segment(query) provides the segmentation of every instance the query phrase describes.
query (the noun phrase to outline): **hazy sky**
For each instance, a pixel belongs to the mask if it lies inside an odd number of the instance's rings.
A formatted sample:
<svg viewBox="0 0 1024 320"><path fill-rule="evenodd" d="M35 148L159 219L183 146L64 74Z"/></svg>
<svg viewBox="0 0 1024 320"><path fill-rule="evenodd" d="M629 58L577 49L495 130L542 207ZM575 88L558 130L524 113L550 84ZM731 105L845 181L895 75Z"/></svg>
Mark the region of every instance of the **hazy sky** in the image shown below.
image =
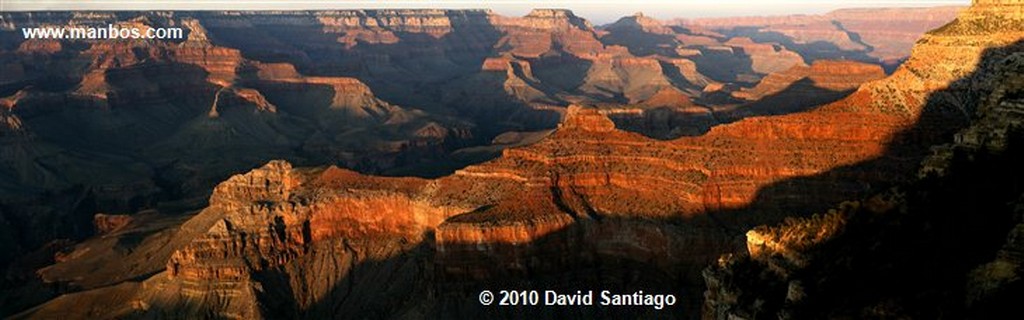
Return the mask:
<svg viewBox="0 0 1024 320"><path fill-rule="evenodd" d="M588 1L556 0L545 1L537 0L453 0L439 1L417 0L339 0L327 1L305 0L267 0L245 1L218 0L0 0L0 10L146 10L150 9L173 10L198 10L331 9L418 8L490 8L503 15L519 16L525 14L532 8L570 8L577 14L599 24L611 22L622 16L641 11L650 16L662 19L681 17L736 16L745 15L769 15L803 13L821 13L840 8L863 7L886 7L968 5L971 0L655 0L651 1L633 0L592 0Z"/></svg>

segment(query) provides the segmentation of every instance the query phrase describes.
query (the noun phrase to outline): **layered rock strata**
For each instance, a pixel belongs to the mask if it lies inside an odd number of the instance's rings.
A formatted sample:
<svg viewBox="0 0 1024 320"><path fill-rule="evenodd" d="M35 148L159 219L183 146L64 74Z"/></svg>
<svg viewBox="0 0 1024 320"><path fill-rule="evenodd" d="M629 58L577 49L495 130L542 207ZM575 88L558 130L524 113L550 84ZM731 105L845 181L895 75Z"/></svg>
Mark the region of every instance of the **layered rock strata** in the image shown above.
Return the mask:
<svg viewBox="0 0 1024 320"><path fill-rule="evenodd" d="M933 153L921 162L918 178L877 195L845 203L825 215L810 219L794 219L780 225L758 227L747 233L747 253L723 257L704 272L707 284L704 318L717 319L764 316L773 318L900 317L923 318L949 316L961 318L988 318L1015 312L1014 296L1020 295L1020 226L1021 172L1016 164L1021 160L1021 101L1015 93L1022 90L1020 81L1024 31L1020 1L977 1L954 22L929 34L916 45L913 57L893 77L925 93L920 121L924 128L906 132L914 139L946 122L926 122L936 119L936 114L961 112L972 119L966 127L931 148ZM885 80L867 88L885 88ZM912 90L901 94L912 98ZM965 118L951 123L968 123Z"/></svg>

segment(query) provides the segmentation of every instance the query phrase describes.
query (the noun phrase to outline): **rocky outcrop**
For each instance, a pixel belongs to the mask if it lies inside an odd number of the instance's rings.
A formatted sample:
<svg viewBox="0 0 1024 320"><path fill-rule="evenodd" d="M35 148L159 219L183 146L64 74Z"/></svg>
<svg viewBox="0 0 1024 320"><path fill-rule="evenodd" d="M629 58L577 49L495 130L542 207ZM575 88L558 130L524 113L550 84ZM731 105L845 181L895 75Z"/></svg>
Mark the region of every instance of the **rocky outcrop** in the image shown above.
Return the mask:
<svg viewBox="0 0 1024 320"><path fill-rule="evenodd" d="M783 71L795 66L804 66L804 60L800 55L781 46L774 44L767 44L757 43L749 38L741 37L737 37L725 42L724 45L730 47L744 55L750 58L750 69L756 73L767 74Z"/></svg>
<svg viewBox="0 0 1024 320"><path fill-rule="evenodd" d="M676 33L667 27L660 21L645 15L641 12L638 12L632 16L624 17L603 29L611 31L621 28L626 29L631 29L641 31L646 33L663 34L671 34Z"/></svg>
<svg viewBox="0 0 1024 320"><path fill-rule="evenodd" d="M757 101L771 95L775 95L793 87L798 81L810 81L810 87L839 92L854 90L864 83L884 78L885 74L881 67L876 65L846 61L836 61L820 60L809 66L799 66L791 68L785 71L768 75L754 88L733 93L735 97L747 100ZM813 92L801 92L793 95L797 97L814 98ZM798 103L802 105L815 105L815 103Z"/></svg>
<svg viewBox="0 0 1024 320"><path fill-rule="evenodd" d="M639 58L624 56L604 56L600 59L594 60L591 67L577 89L592 97L602 97L628 104L638 104L650 99L660 91L665 90L680 90L673 86L662 65L656 58Z"/></svg>
<svg viewBox="0 0 1024 320"><path fill-rule="evenodd" d="M103 288L78 294L81 300L97 292L120 292L108 298L113 302L125 303L125 307L102 310L104 303L92 303L85 311L59 311L65 299L59 299L30 313L34 316L55 315L73 316L79 312L87 312L112 316L198 315L214 314L226 317L268 317L302 311L308 313L312 305L332 295L339 280L363 275L353 267L371 261L388 259L410 248L426 229L436 227L442 219L466 208L451 208L411 196L427 182L419 179L402 179L384 182L390 187L377 189L361 189L360 185L371 187L383 180L332 167L314 170L294 169L286 162L276 161L243 175L237 175L218 186L210 200L210 206L182 226L182 232L198 232L182 246L178 247L166 262L166 271L129 287ZM287 298L294 306L271 301L276 298Z"/></svg>
<svg viewBox="0 0 1024 320"><path fill-rule="evenodd" d="M930 158L921 165L929 171L920 179L858 202L848 202L824 215L805 219L793 219L776 226L760 226L746 233L747 249L745 253L724 256L704 272L707 286L704 317L715 319L764 316L786 318L844 317L850 315L892 315L929 317L936 314L952 314L966 318L985 318L1014 309L1011 296L1020 295L1021 258L1019 254L1020 209L1017 205L1023 191L1018 187L1020 172L1012 166L1021 156L1016 144L1001 150L980 149L964 142L937 149L951 155ZM992 122L1007 123L1005 113L996 119L984 116L962 132L984 132L995 127ZM974 217L975 210L985 210L991 214L983 218ZM1011 130L1010 137L1019 137L1020 131ZM962 240L943 242L952 237ZM1019 124L1011 124L1008 128L1019 128Z"/></svg>
<svg viewBox="0 0 1024 320"><path fill-rule="evenodd" d="M745 102L733 110L719 112L718 117L723 120L744 118L755 115L789 114L808 110L840 100L856 90L862 85L885 77L885 71L878 65L847 61L818 60L810 66L797 66L785 71L771 74L762 79L755 87L749 89L743 88L731 93L731 97Z"/></svg>
<svg viewBox="0 0 1024 320"><path fill-rule="evenodd" d="M556 47L579 57L593 57L598 53L604 50L604 45L597 40L593 28L588 21L575 15L570 10L548 9L535 9L522 18L509 18L494 15L490 17L491 24L505 34L497 41L496 45L510 47L509 53L523 57L535 58L546 52L553 50Z"/></svg>
<svg viewBox="0 0 1024 320"><path fill-rule="evenodd" d="M615 124L604 115L592 109L588 109L578 106L571 106L567 112L566 118L558 128L568 131L574 131L578 130L588 132L602 133L615 131Z"/></svg>
<svg viewBox="0 0 1024 320"><path fill-rule="evenodd" d="M673 56L676 45L674 36L675 32L657 20L646 16L642 13L638 13L632 16L624 17L613 23L604 27L603 30L608 33L600 38L604 43L609 44L625 46L634 54L644 56L655 54L660 54L666 56Z"/></svg>
<svg viewBox="0 0 1024 320"><path fill-rule="evenodd" d="M704 272L707 287L704 317L713 319L750 318L784 318L901 317L926 318L941 316L982 319L1016 311L1012 296L1021 295L1019 246L1021 173L1015 164L1021 160L1020 139L1021 116L1019 98L1005 93L1020 91L1021 64L1020 1L977 1L954 22L930 33L918 43L910 60L889 79L870 84L860 90L877 93L871 107L903 101L895 112L910 112L918 117L918 126L904 133L914 140L940 131L936 127L962 126L957 135L922 141L946 143L932 148L934 154L923 160L918 178L860 201L845 203L826 215L808 219L796 219L777 226L755 228L747 233L747 252L723 257ZM959 113L970 115L970 122L955 117ZM880 87L897 94L878 95ZM892 81L900 81L904 89L900 92ZM983 218L975 212L988 212Z"/></svg>
<svg viewBox="0 0 1024 320"><path fill-rule="evenodd" d="M96 214L93 220L96 228L99 234L105 234L113 232L125 227L132 222L131 216L125 215L118 215Z"/></svg>

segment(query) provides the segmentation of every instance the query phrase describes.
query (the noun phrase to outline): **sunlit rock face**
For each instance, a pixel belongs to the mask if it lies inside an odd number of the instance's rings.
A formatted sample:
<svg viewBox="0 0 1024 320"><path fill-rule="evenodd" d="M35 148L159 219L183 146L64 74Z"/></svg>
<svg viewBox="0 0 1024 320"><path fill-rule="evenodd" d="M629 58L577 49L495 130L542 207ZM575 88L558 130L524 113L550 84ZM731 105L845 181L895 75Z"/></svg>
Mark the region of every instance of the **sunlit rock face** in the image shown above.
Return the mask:
<svg viewBox="0 0 1024 320"><path fill-rule="evenodd" d="M781 72L770 74L748 93L744 92L741 97L748 100L760 100L766 96L782 92L799 81L807 79L815 87L838 92L857 89L862 83L884 78L885 74L880 66L849 61L839 61L819 60L809 66L797 66ZM794 96L811 98L809 94L806 92L797 94ZM815 105L812 103L803 103L803 105Z"/></svg>
<svg viewBox="0 0 1024 320"><path fill-rule="evenodd" d="M974 5L960 14L957 20L926 35L915 47L912 57L890 78L868 84L838 106L850 106L850 99L871 97L869 108L899 106L887 112L907 115L918 122L894 141L926 141L935 146L919 165L918 177L870 197L853 198L822 215L754 228L746 233L747 245L745 252L723 257L703 273L707 284L704 318L723 319L767 314L786 319L878 316L986 318L1017 312L1013 297L1022 294L1018 275L1021 269L1020 243L1022 216L1021 162L1022 120L1020 100L1024 34L1020 16L1024 1L974 1Z"/></svg>
<svg viewBox="0 0 1024 320"><path fill-rule="evenodd" d="M817 60L809 66L797 66L784 71L770 74L754 87L749 89L745 88L732 93L732 97L746 101L745 106L732 112L731 116L741 118L754 114L787 114L812 109L848 95L858 89L862 84L884 78L885 74L882 68L877 65L848 61Z"/></svg>

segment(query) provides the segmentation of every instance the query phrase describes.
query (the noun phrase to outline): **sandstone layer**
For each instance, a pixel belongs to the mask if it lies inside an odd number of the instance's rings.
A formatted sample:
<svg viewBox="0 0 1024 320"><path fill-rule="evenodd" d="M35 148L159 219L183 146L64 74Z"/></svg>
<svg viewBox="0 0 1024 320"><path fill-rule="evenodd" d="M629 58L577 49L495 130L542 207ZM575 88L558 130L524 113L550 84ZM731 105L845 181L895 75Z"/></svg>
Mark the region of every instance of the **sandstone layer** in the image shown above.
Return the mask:
<svg viewBox="0 0 1024 320"><path fill-rule="evenodd" d="M973 7L961 13L956 21L935 31L919 41L910 60L891 79L915 85L926 93L919 122L936 118L936 113L962 113L971 118L951 123L966 123L956 134L935 142L931 154L920 163L918 178L861 200L846 202L827 214L809 219L792 219L783 224L757 227L746 234L748 248L744 254L724 256L704 272L708 287L704 318L715 319L757 317L786 318L900 317L917 318L951 317L983 319L1016 312L1012 297L1021 295L1020 227L1021 223L1021 173L1017 165L1021 158L1021 103L1019 96L1022 70L1024 29L1020 1L974 1ZM934 130L933 125L906 132L911 137L895 140L920 139L922 130ZM885 80L866 88L885 88Z"/></svg>

